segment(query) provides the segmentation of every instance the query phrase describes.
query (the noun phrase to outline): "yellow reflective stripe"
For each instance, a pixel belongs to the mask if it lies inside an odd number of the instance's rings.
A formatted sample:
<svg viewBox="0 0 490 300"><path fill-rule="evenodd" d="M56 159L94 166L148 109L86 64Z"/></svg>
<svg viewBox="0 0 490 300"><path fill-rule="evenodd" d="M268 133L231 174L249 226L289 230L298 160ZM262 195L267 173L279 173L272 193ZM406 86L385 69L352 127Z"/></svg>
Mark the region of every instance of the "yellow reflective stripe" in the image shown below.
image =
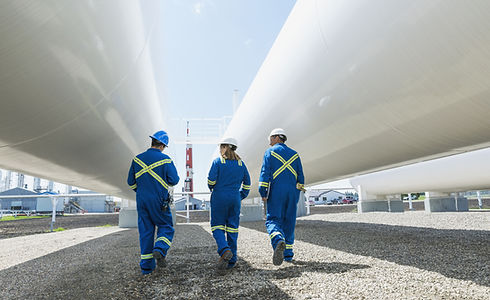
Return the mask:
<svg viewBox="0 0 490 300"><path fill-rule="evenodd" d="M276 236L279 235L281 235L281 233L277 231L275 232L274 232L269 235L271 240L272 239Z"/></svg>
<svg viewBox="0 0 490 300"><path fill-rule="evenodd" d="M225 230L225 226L223 225L219 225L211 227L211 231L220 230L226 231Z"/></svg>
<svg viewBox="0 0 490 300"><path fill-rule="evenodd" d="M162 241L169 245L170 247L172 243L173 242L169 242L171 241L165 237L160 237L155 240L157 241Z"/></svg>
<svg viewBox="0 0 490 300"><path fill-rule="evenodd" d="M267 182L259 182L259 186L265 187L269 187L269 183Z"/></svg>
<svg viewBox="0 0 490 300"><path fill-rule="evenodd" d="M147 172L159 182L164 188L168 190L168 186L164 180L152 170L151 169L147 169L146 173ZM137 157L136 158L135 156L134 161L138 164L144 169L148 167L148 166ZM164 160L162 161L167 161L165 160ZM162 162L161 160L160 162Z"/></svg>
<svg viewBox="0 0 490 300"><path fill-rule="evenodd" d="M153 258L153 254L143 254L145 255L141 255L141 259L152 259Z"/></svg>
<svg viewBox="0 0 490 300"><path fill-rule="evenodd" d="M161 184L162 184L162 186L168 190L168 186L164 180L158 175L154 172L155 171L150 170L147 172L153 177Z"/></svg>
<svg viewBox="0 0 490 300"><path fill-rule="evenodd" d="M215 185L216 183L216 181L212 181L208 179L208 184L211 185Z"/></svg>
<svg viewBox="0 0 490 300"><path fill-rule="evenodd" d="M241 166L242 166L242 161L240 160L238 160L238 165Z"/></svg>
<svg viewBox="0 0 490 300"><path fill-rule="evenodd" d="M238 228L229 227L225 226L225 231L232 233L238 233Z"/></svg>
<svg viewBox="0 0 490 300"><path fill-rule="evenodd" d="M299 157L297 153L290 158L287 162L278 154L273 151L272 150L271 154L283 163L283 167L282 165L278 170L277 169L273 176L273 179L279 175L285 168L288 168L293 174L297 179L297 174L296 172L290 165L295 159Z"/></svg>
<svg viewBox="0 0 490 300"><path fill-rule="evenodd" d="M300 156L297 153L291 157L288 161L286 161L278 154L273 151L271 151L271 155L278 159L279 161L283 163L283 164L280 168L276 170L273 175L273 179L274 179L287 168L291 171L293 175L297 178L297 174L295 170L292 168L290 164Z"/></svg>
<svg viewBox="0 0 490 300"><path fill-rule="evenodd" d="M140 162L146 167L142 167L142 169L134 175L137 179L139 177L148 171L159 166L163 165L167 163L171 163L171 159L163 159L165 160L158 161L154 163L149 166L146 166L140 159Z"/></svg>
<svg viewBox="0 0 490 300"><path fill-rule="evenodd" d="M137 188L137 184L133 184L135 185L131 185L130 188L132 189L136 189Z"/></svg>
<svg viewBox="0 0 490 300"><path fill-rule="evenodd" d="M250 189L250 185L248 185L242 184L242 189L249 190Z"/></svg>
<svg viewBox="0 0 490 300"><path fill-rule="evenodd" d="M270 153L284 164L273 174L273 179L274 179L283 171L287 168L291 171L296 178L297 178L297 174L296 172L290 165L295 159L299 157L297 153L290 158L287 162L278 154L273 151Z"/></svg>
<svg viewBox="0 0 490 300"><path fill-rule="evenodd" d="M286 244L286 249L293 249L293 244Z"/></svg>
<svg viewBox="0 0 490 300"><path fill-rule="evenodd" d="M221 163L224 164L226 163L226 160L222 157L220 157Z"/></svg>

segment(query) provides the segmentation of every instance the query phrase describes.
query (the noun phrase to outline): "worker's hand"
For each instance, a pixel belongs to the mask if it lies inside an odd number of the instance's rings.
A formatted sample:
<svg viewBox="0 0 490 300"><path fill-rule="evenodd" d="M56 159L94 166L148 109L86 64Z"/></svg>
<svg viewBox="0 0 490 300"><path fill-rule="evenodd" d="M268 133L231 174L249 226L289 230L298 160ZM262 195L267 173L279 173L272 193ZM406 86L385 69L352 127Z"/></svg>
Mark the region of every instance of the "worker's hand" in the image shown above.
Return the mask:
<svg viewBox="0 0 490 300"><path fill-rule="evenodd" d="M262 201L265 203L267 200L267 198L263 197L262 196Z"/></svg>

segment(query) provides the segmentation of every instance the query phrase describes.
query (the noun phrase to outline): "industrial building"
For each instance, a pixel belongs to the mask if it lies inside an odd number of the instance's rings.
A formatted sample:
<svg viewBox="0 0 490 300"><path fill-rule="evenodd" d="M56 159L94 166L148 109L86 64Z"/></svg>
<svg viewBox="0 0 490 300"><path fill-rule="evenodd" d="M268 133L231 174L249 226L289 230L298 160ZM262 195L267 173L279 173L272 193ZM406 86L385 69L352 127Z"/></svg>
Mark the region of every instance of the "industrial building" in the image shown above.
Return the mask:
<svg viewBox="0 0 490 300"><path fill-rule="evenodd" d="M107 213L115 211L115 204L111 196L97 194L97 195L90 196L90 194L96 194L96 192L90 191L81 191L75 190L74 192L84 196L78 196L70 197L69 201L67 205L67 210L70 212L76 212L80 211L92 213Z"/></svg>
<svg viewBox="0 0 490 300"><path fill-rule="evenodd" d="M1 192L0 193L0 210L21 211L29 211L39 213L47 213L52 211L52 203L51 198L45 196L41 197L46 193L38 193L21 187L17 187ZM56 207L56 212L64 212L64 205L63 201L58 201ZM12 198L2 199L1 196L12 196L15 195L19 195L19 198ZM40 195L40 197L29 197L31 198L21 197L22 196L31 196L33 195Z"/></svg>
<svg viewBox="0 0 490 300"><path fill-rule="evenodd" d="M206 203L206 201L199 199L191 197L190 196L189 203L190 203L189 208L191 210L208 210L209 208L209 203ZM175 198L174 203L176 210L186 210L186 197L182 197L177 199L176 200Z"/></svg>
<svg viewBox="0 0 490 300"><path fill-rule="evenodd" d="M307 191L307 198L310 204L327 204L331 203L335 200L337 200L342 199L346 197L346 194L334 190L316 189L312 189Z"/></svg>

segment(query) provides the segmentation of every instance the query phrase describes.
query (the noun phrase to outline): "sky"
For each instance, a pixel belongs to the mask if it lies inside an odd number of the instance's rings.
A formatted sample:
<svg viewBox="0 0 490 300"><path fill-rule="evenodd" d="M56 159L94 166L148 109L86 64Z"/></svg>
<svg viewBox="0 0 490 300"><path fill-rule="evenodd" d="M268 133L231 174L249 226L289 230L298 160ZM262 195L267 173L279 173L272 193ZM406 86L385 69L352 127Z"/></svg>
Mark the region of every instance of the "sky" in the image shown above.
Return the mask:
<svg viewBox="0 0 490 300"><path fill-rule="evenodd" d="M161 48L165 65L158 66L157 76L161 76L160 80L165 84L165 101L168 105L167 110L168 129L171 140L182 140L185 136L184 119L221 118L226 116L231 117L233 113L233 91L238 89L238 99L243 98L295 4L294 0L210 0L196 1L177 0L163 2L161 24L164 33ZM195 144L193 148L194 166L194 191L208 191L206 178L216 149L216 145ZM181 180L174 191L181 191L185 177L185 144L175 144L171 143L166 151L173 159L177 167ZM218 122L208 122L190 121L191 136L216 136L219 132L212 127ZM211 129L203 130L208 125Z"/></svg>

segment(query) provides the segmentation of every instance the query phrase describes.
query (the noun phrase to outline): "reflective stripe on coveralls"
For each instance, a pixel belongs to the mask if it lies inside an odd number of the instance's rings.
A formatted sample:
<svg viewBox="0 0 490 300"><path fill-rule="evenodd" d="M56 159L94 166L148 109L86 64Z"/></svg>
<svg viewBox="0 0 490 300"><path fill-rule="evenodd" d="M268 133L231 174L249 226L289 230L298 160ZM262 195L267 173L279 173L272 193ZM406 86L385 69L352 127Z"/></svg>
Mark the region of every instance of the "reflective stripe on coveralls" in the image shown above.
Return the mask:
<svg viewBox="0 0 490 300"><path fill-rule="evenodd" d="M291 163L299 157L299 156L297 153L291 157L288 161L284 160L281 156L273 151L271 151L271 155L273 156L283 163L283 167L282 165L273 175L273 179L274 179L283 171L287 168L292 172L295 177L296 178L297 178L297 174L295 170L291 167Z"/></svg>
<svg viewBox="0 0 490 300"><path fill-rule="evenodd" d="M237 241L239 229L239 218L240 214L241 200L247 197L250 189L250 177L244 162L240 160L226 160L221 157L214 160L208 175L208 186L212 192L211 197L211 231L218 247L217 251L220 256L227 250L231 250L233 257L228 261L231 266L237 261Z"/></svg>
<svg viewBox="0 0 490 300"><path fill-rule="evenodd" d="M235 228L223 225L219 225L211 227L211 231L220 230L233 233L238 233L238 228Z"/></svg>
<svg viewBox="0 0 490 300"><path fill-rule="evenodd" d="M152 165L148 166L137 157L136 158L135 156L134 161L143 168L141 170L135 174L135 178L139 178L142 175L147 172L161 184L164 188L168 190L168 184L157 174L152 170L154 168L162 165L168 163L172 162L171 161L170 159L166 159L152 164Z"/></svg>
<svg viewBox="0 0 490 300"><path fill-rule="evenodd" d="M153 258L153 254L151 253L149 254L147 254L141 255L141 258L142 260L147 259L151 259Z"/></svg>
<svg viewBox="0 0 490 300"><path fill-rule="evenodd" d="M164 238L163 236L158 238L157 237L156 242L158 241L162 241L166 243L169 247L172 245L172 241L171 243L170 240L165 237Z"/></svg>
<svg viewBox="0 0 490 300"><path fill-rule="evenodd" d="M172 215L170 209L164 209L163 203L168 199L168 191L169 187L177 184L179 180L178 174L176 169L170 158L160 150L155 148L150 148L144 152L139 154L133 160L129 170L127 183L136 193L136 200L138 216L138 228L141 254L140 267L143 274L150 274L155 268L155 260L152 253L156 251L165 256L172 243L174 232L172 221Z"/></svg>
<svg viewBox="0 0 490 300"><path fill-rule="evenodd" d="M278 242L283 241L287 244L284 253L284 260L291 260L293 256L294 230L296 221L296 214L297 204L299 197L299 190L303 188L304 182L304 177L300 158L298 153L283 143L277 143L265 151L259 182L259 192L262 197L267 199L267 213L266 225L273 249L277 246Z"/></svg>

